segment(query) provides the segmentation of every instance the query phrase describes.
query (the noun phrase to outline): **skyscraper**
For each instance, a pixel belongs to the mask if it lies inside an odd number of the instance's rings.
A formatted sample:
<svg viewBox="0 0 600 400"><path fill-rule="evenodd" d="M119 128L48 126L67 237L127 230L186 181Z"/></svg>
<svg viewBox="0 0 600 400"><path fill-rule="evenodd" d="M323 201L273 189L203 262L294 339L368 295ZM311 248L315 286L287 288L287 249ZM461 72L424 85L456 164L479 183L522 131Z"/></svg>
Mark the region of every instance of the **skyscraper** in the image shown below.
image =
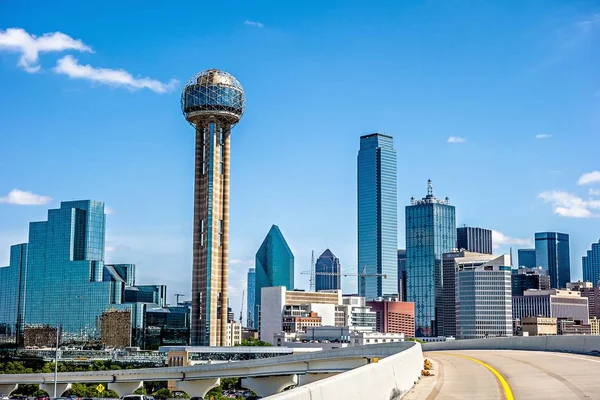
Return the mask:
<svg viewBox="0 0 600 400"><path fill-rule="evenodd" d="M512 296L522 296L525 291L530 289L541 290L550 290L550 278L548 274L548 271L540 268L528 268L520 267L516 269L512 269L511 283L512 289Z"/></svg>
<svg viewBox="0 0 600 400"><path fill-rule="evenodd" d="M406 301L406 250L402 249L398 249L397 253L398 267L398 289L399 297L402 301Z"/></svg>
<svg viewBox="0 0 600 400"><path fill-rule="evenodd" d="M492 254L492 231L488 229L473 227L465 227L467 226L457 228L457 249L486 254Z"/></svg>
<svg viewBox="0 0 600 400"><path fill-rule="evenodd" d="M358 156L358 274L365 274L364 278L359 279L359 294L369 299L373 299L387 295L397 296L398 291L397 280L397 169L396 152L393 146L393 137L383 134L375 133L360 137L360 148Z"/></svg>
<svg viewBox="0 0 600 400"><path fill-rule="evenodd" d="M455 208L449 204L448 197L444 200L437 199L433 194L432 181L428 180L427 196L421 200L411 199L411 205L406 206L406 237L407 301L415 302L415 328L417 336L436 336L436 320L442 312L442 254L450 252L456 246L456 233Z"/></svg>
<svg viewBox="0 0 600 400"><path fill-rule="evenodd" d="M600 241L597 243L593 243L590 250L587 251L587 255L582 257L583 280L587 282L591 282L594 286L598 286L600 279Z"/></svg>
<svg viewBox="0 0 600 400"><path fill-rule="evenodd" d="M231 128L239 122L243 114L245 105L245 95L240 83L231 75L221 70L211 69L196 74L186 84L181 95L181 108L186 119L196 130L195 160L193 246L191 341L192 345L226 346L227 341L228 258L230 157L230 138Z"/></svg>
<svg viewBox="0 0 600 400"><path fill-rule="evenodd" d="M528 268L537 268L536 257L536 249L518 249L518 266Z"/></svg>
<svg viewBox="0 0 600 400"><path fill-rule="evenodd" d="M255 318L255 298L256 272L255 268L249 268L247 278L247 291L246 289L247 297L247 316L246 327L252 328L256 325L254 324Z"/></svg>
<svg viewBox="0 0 600 400"><path fill-rule="evenodd" d="M565 288L567 283L570 282L570 265L569 242L569 234L554 232L540 232L535 234L536 263L544 269L549 271L551 288L558 289Z"/></svg>
<svg viewBox="0 0 600 400"><path fill-rule="evenodd" d="M256 254L255 261L256 266L255 297L255 308L254 327L258 329L261 303L261 288L266 287L282 286L289 290L294 290L294 256L289 247L278 226L272 224L272 226Z"/></svg>
<svg viewBox="0 0 600 400"><path fill-rule="evenodd" d="M315 271L316 271L315 282L315 290L341 290L341 266L338 258L327 248L319 257L316 262Z"/></svg>

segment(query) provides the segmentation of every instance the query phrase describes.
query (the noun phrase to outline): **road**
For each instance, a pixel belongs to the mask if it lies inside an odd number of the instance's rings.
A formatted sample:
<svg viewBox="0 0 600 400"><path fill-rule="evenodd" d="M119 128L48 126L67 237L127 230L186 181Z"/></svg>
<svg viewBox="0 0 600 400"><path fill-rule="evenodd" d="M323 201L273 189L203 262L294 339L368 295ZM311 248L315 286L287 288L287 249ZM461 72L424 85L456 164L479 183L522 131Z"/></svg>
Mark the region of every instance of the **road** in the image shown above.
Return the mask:
<svg viewBox="0 0 600 400"><path fill-rule="evenodd" d="M542 399L546 400L555 399L567 400L574 399L600 399L600 357L561 353L524 351L510 351L475 350L471 351L453 351L427 352L423 355L434 362L434 377L424 377L404 399L411 400L461 400L472 399L483 400Z"/></svg>

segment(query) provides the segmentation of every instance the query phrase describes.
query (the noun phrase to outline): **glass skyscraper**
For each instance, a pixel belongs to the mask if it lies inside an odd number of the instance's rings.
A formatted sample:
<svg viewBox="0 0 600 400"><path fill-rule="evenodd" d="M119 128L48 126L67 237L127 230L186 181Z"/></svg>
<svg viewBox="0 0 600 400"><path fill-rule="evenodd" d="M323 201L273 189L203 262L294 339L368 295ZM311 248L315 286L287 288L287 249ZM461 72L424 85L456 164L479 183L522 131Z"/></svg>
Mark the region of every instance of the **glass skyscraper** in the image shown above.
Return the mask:
<svg viewBox="0 0 600 400"><path fill-rule="evenodd" d="M457 228L457 250L463 250L485 254L492 254L492 231L488 229L473 227L468 227L463 227Z"/></svg>
<svg viewBox="0 0 600 400"><path fill-rule="evenodd" d="M266 287L283 286L288 290L294 290L294 256L278 226L273 225L256 254L255 261L256 278L255 285L255 312L254 327L258 328L258 316L260 315L261 297L261 288Z"/></svg>
<svg viewBox="0 0 600 400"><path fill-rule="evenodd" d="M518 249L518 266L520 267L533 268L537 268L536 257L536 249Z"/></svg>
<svg viewBox="0 0 600 400"><path fill-rule="evenodd" d="M315 277L315 291L324 290L341 290L341 265L338 258L327 248L319 257L316 262L315 269L316 272Z"/></svg>
<svg viewBox="0 0 600 400"><path fill-rule="evenodd" d="M249 268L247 276L247 321L246 323L247 327L252 328L256 325L254 323L255 319L255 308L256 272L255 268Z"/></svg>
<svg viewBox="0 0 600 400"><path fill-rule="evenodd" d="M398 249L397 253L398 267L398 289L399 297L401 301L406 301L406 249Z"/></svg>
<svg viewBox="0 0 600 400"><path fill-rule="evenodd" d="M570 263L569 240L569 234L554 232L540 232L535 234L536 264L549 272L551 288L558 289L566 288L566 284L570 281Z"/></svg>
<svg viewBox="0 0 600 400"><path fill-rule="evenodd" d="M415 302L415 330L417 336L437 336L436 319L441 318L443 281L442 270L442 254L450 252L456 244L456 233L455 208L449 204L448 198L441 200L434 197L431 180L429 180L427 196L421 200L411 199L411 205L406 207L406 239L407 301Z"/></svg>
<svg viewBox="0 0 600 400"><path fill-rule="evenodd" d="M590 250L587 251L587 255L582 257L583 280L587 282L591 282L595 286L597 286L600 280L600 241L597 243L593 243Z"/></svg>
<svg viewBox="0 0 600 400"><path fill-rule="evenodd" d="M397 269L397 160L392 137L384 134L376 133L360 137L360 149L358 153L358 200L358 255L359 295L369 300L388 295L397 296L398 292Z"/></svg>

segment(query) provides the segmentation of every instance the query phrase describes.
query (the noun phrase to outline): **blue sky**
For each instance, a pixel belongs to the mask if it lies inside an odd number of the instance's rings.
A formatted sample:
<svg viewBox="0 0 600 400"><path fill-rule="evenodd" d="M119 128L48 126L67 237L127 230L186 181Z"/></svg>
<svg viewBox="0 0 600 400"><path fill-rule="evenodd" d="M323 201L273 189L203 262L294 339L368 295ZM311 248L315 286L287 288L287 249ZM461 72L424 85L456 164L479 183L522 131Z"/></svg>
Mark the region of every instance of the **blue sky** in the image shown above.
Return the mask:
<svg viewBox="0 0 600 400"><path fill-rule="evenodd" d="M178 100L183 83L196 71L219 67L237 76L247 93L247 111L232 137L230 281L233 308L238 311L247 268L254 265L254 255L272 223L279 225L296 256L296 280L299 287L307 287L311 249L319 254L328 246L341 260L342 268L352 272L356 264L356 159L360 135L376 131L394 135L398 158L399 247L404 247L404 208L411 196L424 197L429 177L439 198L448 196L457 209L458 223L495 229L498 253L529 244L535 231L554 230L571 234L572 277L581 278L581 257L600 234L600 163L600 7L596 1L398 2L246 2L203 5L198 2L105 2L98 4L74 2L1 3L0 16L0 264L8 264L8 245L26 240L29 221L45 219L48 208L57 208L61 200L90 198L105 201L112 211L108 216L107 261L137 263L138 283L168 283L170 294L190 292L194 131L182 117ZM342 283L346 291L355 291L356 281L349 278Z"/></svg>

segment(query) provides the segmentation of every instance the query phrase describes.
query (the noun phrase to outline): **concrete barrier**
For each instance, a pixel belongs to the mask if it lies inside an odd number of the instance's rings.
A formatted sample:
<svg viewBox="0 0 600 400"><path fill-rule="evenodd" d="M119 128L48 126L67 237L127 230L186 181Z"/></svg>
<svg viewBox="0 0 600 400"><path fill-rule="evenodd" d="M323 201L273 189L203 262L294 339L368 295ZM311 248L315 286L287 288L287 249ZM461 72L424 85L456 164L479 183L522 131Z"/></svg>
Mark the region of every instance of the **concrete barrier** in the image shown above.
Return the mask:
<svg viewBox="0 0 600 400"><path fill-rule="evenodd" d="M413 345L397 353L380 360L358 368L281 393L268 397L271 400L359 400L368 399L395 400L399 399L410 390L420 377L424 361L420 343L414 343Z"/></svg>
<svg viewBox="0 0 600 400"><path fill-rule="evenodd" d="M519 350L542 351L565 352L571 353L600 355L600 336L578 335L573 335L569 336L544 336L522 337L496 338L481 339L459 340L440 342L426 343L422 345L423 351L460 350Z"/></svg>

